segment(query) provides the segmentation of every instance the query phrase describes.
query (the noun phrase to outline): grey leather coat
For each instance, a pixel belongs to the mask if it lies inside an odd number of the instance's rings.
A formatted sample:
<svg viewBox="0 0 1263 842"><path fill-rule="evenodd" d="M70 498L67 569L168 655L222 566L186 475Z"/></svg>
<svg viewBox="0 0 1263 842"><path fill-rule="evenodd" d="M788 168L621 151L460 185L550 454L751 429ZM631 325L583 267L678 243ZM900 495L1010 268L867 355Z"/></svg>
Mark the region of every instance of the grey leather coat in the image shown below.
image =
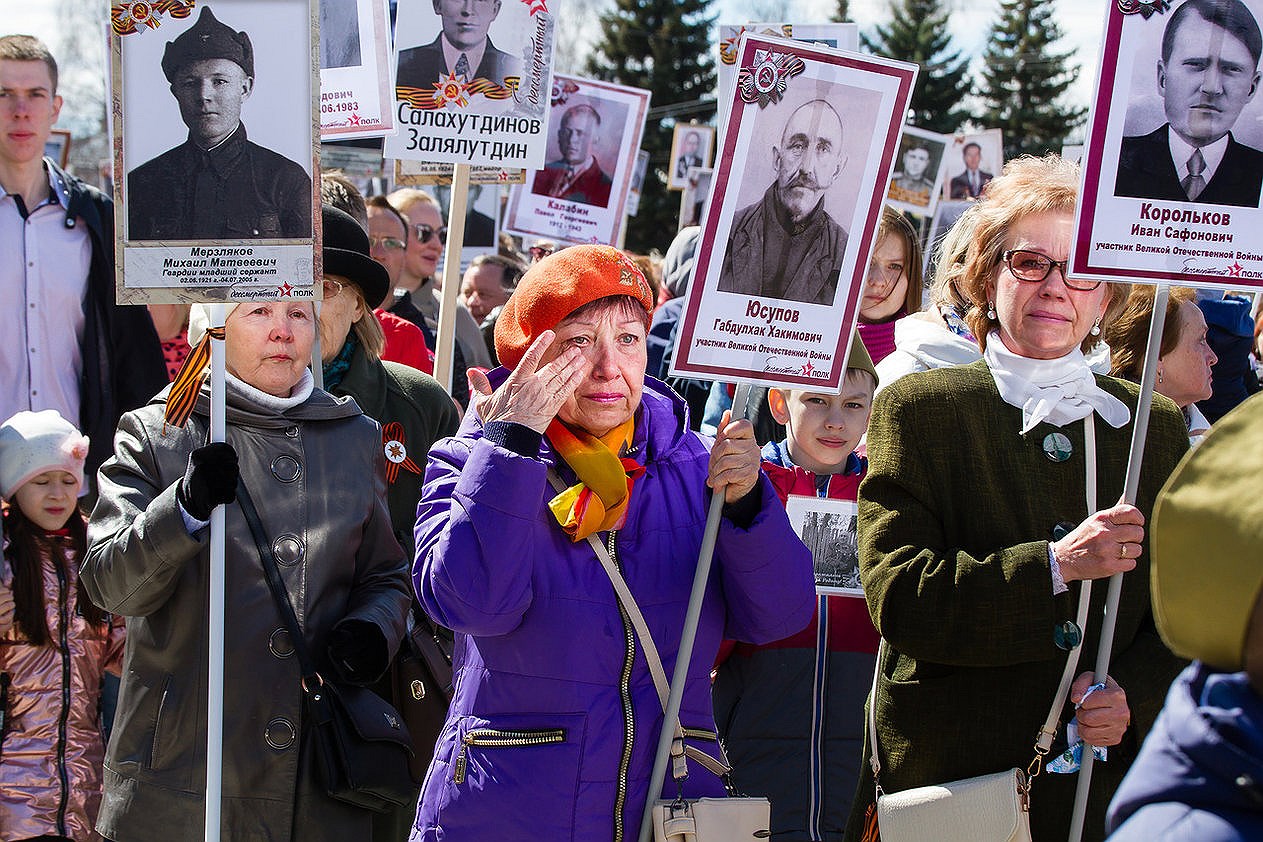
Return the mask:
<svg viewBox="0 0 1263 842"><path fill-rule="evenodd" d="M161 392L150 404L121 418L113 456L100 470L100 496L89 526L89 550L81 575L92 598L107 610L126 616L129 630L117 716L105 763L105 792L97 827L105 837L120 842L201 838L203 831L207 713L207 623L209 528L189 534L176 501L176 484L184 473L189 452L205 442L210 399L204 390L186 428L164 427ZM384 461L380 429L350 400L315 390L307 401L281 412L261 406L231 385L227 390L227 438L239 455L242 476L275 549L283 578L314 657L324 660L329 630L346 618L370 621L382 631L389 651L381 653L383 670L402 639L410 596L404 556L393 535L385 501ZM368 838L371 813L329 799L316 779L304 741L299 666L264 579L260 559L238 504L226 505L226 603L222 834L224 840L343 840Z"/></svg>

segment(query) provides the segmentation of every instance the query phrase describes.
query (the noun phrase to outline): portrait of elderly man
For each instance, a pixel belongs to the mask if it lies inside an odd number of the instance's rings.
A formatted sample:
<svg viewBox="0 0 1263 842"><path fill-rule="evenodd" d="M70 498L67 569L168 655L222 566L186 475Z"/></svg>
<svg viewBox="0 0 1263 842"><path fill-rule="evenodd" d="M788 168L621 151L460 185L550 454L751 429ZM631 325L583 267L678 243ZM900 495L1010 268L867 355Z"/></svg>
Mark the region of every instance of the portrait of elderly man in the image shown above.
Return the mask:
<svg viewBox="0 0 1263 842"><path fill-rule="evenodd" d="M824 196L847 164L842 147L843 125L836 111L826 101L817 99L797 107L785 125L779 145L771 147L775 178L760 200L736 212L718 283L719 291L820 304L833 304L848 232L831 217L823 205Z"/></svg>
<svg viewBox="0 0 1263 842"><path fill-rule="evenodd" d="M546 164L545 168L536 174L532 189L533 193L601 207L608 206L612 183L611 177L602 170L592 150L601 125L601 116L591 105L579 104L570 107L562 115L557 134L557 140L561 158Z"/></svg>
<svg viewBox="0 0 1263 842"><path fill-rule="evenodd" d="M312 235L312 181L300 164L248 140L240 110L254 90L254 50L249 36L218 21L209 7L203 7L195 25L166 45L160 65L188 130L187 141L130 171L127 182L128 240L306 238Z"/></svg>
<svg viewBox="0 0 1263 842"><path fill-rule="evenodd" d="M928 206L930 195L934 187L934 181L926 176L931 158L929 150L923 144L915 143L905 151L902 161L903 170L895 173L892 179L892 188L889 193L890 199Z"/></svg>
<svg viewBox="0 0 1263 842"><path fill-rule="evenodd" d="M1146 136L1123 137L1114 195L1130 197L1258 208L1263 180L1263 152L1236 141L1231 131L1246 104L1253 99L1260 83L1259 64L1263 41L1256 19L1240 0L1188 0L1171 14L1162 37L1161 56L1156 67L1156 80L1167 122Z"/></svg>
<svg viewBox="0 0 1263 842"><path fill-rule="evenodd" d="M517 58L496 48L488 36L489 28L501 10L501 0L433 0L433 10L441 19L441 32L432 43L400 51L397 72L397 86L429 90L442 79L450 75L461 76L468 82L481 78L503 85L505 78L521 76L521 63Z"/></svg>
<svg viewBox="0 0 1263 842"><path fill-rule="evenodd" d="M675 179L687 179L689 167L704 167L703 158L701 154L701 137L698 131L689 130L683 137L680 146L681 155L676 159L675 174Z"/></svg>

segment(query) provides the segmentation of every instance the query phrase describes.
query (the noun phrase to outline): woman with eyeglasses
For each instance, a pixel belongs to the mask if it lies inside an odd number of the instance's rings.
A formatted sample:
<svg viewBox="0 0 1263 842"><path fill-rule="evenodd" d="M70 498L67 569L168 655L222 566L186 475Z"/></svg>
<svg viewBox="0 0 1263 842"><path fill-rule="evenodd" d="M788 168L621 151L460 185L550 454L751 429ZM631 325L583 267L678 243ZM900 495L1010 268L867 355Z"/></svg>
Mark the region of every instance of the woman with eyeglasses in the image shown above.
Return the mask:
<svg viewBox="0 0 1263 842"><path fill-rule="evenodd" d="M1137 506L1121 505L1138 386L1091 372L1083 356L1126 301L1127 288L1066 275L1079 182L1078 165L1050 156L1014 160L966 213L972 236L965 253L961 289L975 305L967 319L984 352L980 362L905 375L877 397L868 433L869 473L859 492L860 571L870 613L886 645L878 665L874 705L883 791L893 792L1029 766L1037 733L1049 712L1070 650L1082 652L1049 761L1067 748L1066 723L1075 720L1070 742L1108 748L1108 761L1095 766L1084 838L1102 839L1105 807L1151 723L1180 664L1158 638L1150 610L1146 525L1154 497L1188 446L1182 416L1168 398L1154 396ZM1042 770L1031 792L1031 827L1036 841L1067 838L1077 776ZM1089 694L1106 589L1105 580L1092 589L1087 629L1074 625L1081 583L1125 572L1109 679ZM846 839L859 840L875 793L866 757Z"/></svg>

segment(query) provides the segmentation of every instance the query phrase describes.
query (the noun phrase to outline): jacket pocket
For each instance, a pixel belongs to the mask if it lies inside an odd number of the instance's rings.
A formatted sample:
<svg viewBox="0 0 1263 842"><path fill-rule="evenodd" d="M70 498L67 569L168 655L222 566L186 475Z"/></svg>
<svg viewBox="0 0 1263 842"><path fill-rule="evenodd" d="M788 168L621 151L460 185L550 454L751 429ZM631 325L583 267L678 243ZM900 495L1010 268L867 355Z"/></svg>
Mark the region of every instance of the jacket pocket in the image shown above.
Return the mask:
<svg viewBox="0 0 1263 842"><path fill-rule="evenodd" d="M163 756L164 714L169 721L174 703L171 690L172 676L168 675L164 679L154 719L152 738L150 748L149 769L160 769Z"/></svg>
<svg viewBox="0 0 1263 842"><path fill-rule="evenodd" d="M445 804L437 811L437 824L453 838L482 838L572 840L578 784L585 733L586 713L497 716L492 719L467 717L458 725L453 755L443 782Z"/></svg>

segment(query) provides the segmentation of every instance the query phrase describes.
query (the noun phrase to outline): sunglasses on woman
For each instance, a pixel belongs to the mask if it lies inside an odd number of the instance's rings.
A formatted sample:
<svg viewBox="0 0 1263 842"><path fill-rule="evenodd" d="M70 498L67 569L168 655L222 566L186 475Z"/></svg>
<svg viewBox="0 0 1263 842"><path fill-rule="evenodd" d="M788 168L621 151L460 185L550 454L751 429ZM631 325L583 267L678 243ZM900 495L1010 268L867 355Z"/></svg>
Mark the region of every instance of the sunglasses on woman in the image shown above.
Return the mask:
<svg viewBox="0 0 1263 842"><path fill-rule="evenodd" d="M414 232L417 239L421 244L426 244L437 234L440 244L446 245L448 232L448 228L445 226L435 229L430 225L422 223L414 224Z"/></svg>

